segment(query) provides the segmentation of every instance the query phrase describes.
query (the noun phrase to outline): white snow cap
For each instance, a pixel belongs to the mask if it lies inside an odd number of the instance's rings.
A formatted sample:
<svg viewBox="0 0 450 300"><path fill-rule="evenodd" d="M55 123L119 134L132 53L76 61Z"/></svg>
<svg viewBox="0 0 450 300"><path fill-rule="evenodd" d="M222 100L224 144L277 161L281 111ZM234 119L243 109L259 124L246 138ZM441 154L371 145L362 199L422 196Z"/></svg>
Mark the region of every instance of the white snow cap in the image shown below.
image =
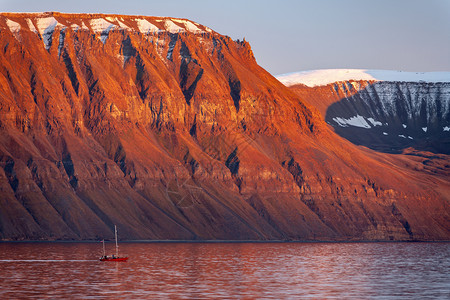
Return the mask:
<svg viewBox="0 0 450 300"><path fill-rule="evenodd" d="M133 31L138 31L145 34L156 33L166 31L172 33L190 32L195 34L212 33L213 31L209 28L194 22L184 19L160 17L128 16L104 15L99 14L91 16L86 14L78 14L81 22L73 23L72 19L67 19L63 14L57 13L29 13L26 20L30 30L39 34L43 37L44 43L48 48L51 43L52 35L55 29L69 27L75 30L91 30L97 34L101 34L104 43L110 31L114 29L119 29ZM13 16L12 19L6 18L6 26L0 24L0 28L9 29L11 32L15 33L21 30L21 25L13 19L21 16Z"/></svg>
<svg viewBox="0 0 450 300"><path fill-rule="evenodd" d="M185 26L185 27L187 31L195 33L199 33L202 32L194 23L186 20L176 20L181 23Z"/></svg>
<svg viewBox="0 0 450 300"><path fill-rule="evenodd" d="M55 29L59 24L57 20L52 16L51 17L39 18L37 20L37 28L43 39L44 44L46 49L49 49L51 44L52 40L53 33Z"/></svg>
<svg viewBox="0 0 450 300"><path fill-rule="evenodd" d="M43 35L47 33L53 32L55 28L58 24L58 22L52 15L51 17L39 18L37 20L37 28L40 34Z"/></svg>
<svg viewBox="0 0 450 300"><path fill-rule="evenodd" d="M9 27L10 31L14 33L15 32L16 32L20 31L21 27L20 24L11 20L7 19L6 22L7 26Z"/></svg>
<svg viewBox="0 0 450 300"><path fill-rule="evenodd" d="M26 19L27 21L27 23L29 27L30 31L37 33L37 31L34 25L30 19Z"/></svg>
<svg viewBox="0 0 450 300"><path fill-rule="evenodd" d="M159 28L145 19L136 19L137 25L140 32L146 34L159 31Z"/></svg>
<svg viewBox="0 0 450 300"><path fill-rule="evenodd" d="M169 32L171 33L175 33L184 31L185 29L181 27L176 24L171 20L166 20L164 24L165 29Z"/></svg>
<svg viewBox="0 0 450 300"><path fill-rule="evenodd" d="M298 84L303 84L310 87L319 86L341 81L356 80L379 81L412 82L450 82L450 72L405 72L401 71L379 70L353 69L325 69L323 70L317 70L305 71L283 74L275 76L282 83L287 86Z"/></svg>
<svg viewBox="0 0 450 300"><path fill-rule="evenodd" d="M107 21L103 18L98 18L96 19L91 19L89 23L92 29L95 33L100 33L104 32L108 33L115 25Z"/></svg>

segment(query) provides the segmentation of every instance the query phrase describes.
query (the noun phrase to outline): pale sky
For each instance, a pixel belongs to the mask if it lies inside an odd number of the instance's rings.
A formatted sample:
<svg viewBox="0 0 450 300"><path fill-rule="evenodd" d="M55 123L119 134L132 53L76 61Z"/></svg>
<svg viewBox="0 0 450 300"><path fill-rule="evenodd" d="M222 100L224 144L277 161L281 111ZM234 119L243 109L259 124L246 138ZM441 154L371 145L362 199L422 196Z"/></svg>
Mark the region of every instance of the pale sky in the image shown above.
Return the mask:
<svg viewBox="0 0 450 300"><path fill-rule="evenodd" d="M245 38L251 45L255 56L259 64L274 75L305 70L339 68L383 69L421 72L430 71L450 71L450 0L296 0L224 0L220 1L206 0L150 0L146 1L124 0L74 0L70 1L42 0L0 0L0 11L9 12L33 12L54 11L84 13L109 13L187 18L207 26L221 34L237 39Z"/></svg>

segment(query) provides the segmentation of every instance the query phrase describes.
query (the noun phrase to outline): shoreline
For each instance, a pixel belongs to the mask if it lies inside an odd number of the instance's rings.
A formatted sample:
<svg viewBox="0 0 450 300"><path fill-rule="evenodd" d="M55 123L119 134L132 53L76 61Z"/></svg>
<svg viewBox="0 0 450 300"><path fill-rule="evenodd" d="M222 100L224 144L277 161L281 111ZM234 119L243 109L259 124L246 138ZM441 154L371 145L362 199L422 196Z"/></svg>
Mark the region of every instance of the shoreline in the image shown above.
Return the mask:
<svg viewBox="0 0 450 300"><path fill-rule="evenodd" d="M306 243L304 244L319 243L323 244L328 243L450 243L450 240L119 240L120 243L145 243L152 244L150 243L165 244L163 243L172 244L183 244L187 243L206 244L257 244L263 244L300 243ZM97 243L102 241L100 240L0 240L0 244L13 243L84 243ZM109 242L113 243L115 240L105 240L108 244Z"/></svg>

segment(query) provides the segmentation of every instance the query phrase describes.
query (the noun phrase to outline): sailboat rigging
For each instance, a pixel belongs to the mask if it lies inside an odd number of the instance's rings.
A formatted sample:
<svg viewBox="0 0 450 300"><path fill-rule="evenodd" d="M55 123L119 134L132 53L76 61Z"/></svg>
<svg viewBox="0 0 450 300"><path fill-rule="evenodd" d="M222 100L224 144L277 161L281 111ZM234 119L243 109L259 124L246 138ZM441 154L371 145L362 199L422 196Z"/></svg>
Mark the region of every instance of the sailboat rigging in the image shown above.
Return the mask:
<svg viewBox="0 0 450 300"><path fill-rule="evenodd" d="M103 246L103 256L100 257L100 261L127 261L128 259L128 257L127 256L121 257L119 255L119 251L117 235L117 229L116 225L114 225L115 231L115 241L116 253L111 255L110 256L106 255L105 245L104 240L102 240Z"/></svg>

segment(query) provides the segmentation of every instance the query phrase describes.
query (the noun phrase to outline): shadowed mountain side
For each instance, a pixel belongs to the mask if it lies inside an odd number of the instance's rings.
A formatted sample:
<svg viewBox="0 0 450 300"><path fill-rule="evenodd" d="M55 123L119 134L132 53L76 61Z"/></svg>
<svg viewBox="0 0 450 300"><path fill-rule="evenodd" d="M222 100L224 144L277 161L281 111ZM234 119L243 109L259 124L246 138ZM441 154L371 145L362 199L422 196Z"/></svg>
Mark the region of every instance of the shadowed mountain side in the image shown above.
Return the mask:
<svg viewBox="0 0 450 300"><path fill-rule="evenodd" d="M449 83L399 82L349 81L311 87L299 84L288 87L309 104L318 108L324 119L340 135L355 144L367 147L380 152L403 154L394 156L393 163L408 167L443 179L447 182L450 175L450 158L448 154L449 134L445 124L449 124L450 98Z"/></svg>
<svg viewBox="0 0 450 300"><path fill-rule="evenodd" d="M412 147L417 150L432 152L438 154L450 154L450 83L400 82L346 81L312 88L301 85L292 86L291 89L318 108L324 117L325 121L334 128L335 132L355 144L365 146L378 151L389 153L401 153L406 149Z"/></svg>
<svg viewBox="0 0 450 300"><path fill-rule="evenodd" d="M307 240L448 240L450 236L448 200L450 187L447 179L416 168L419 164L357 147L332 132L315 109L257 65L249 44L222 36L199 24L187 20L155 17L45 13L41 14L0 14L0 152L0 238L5 240L36 239L92 239L113 237L113 223L118 225L123 239L150 239Z"/></svg>

